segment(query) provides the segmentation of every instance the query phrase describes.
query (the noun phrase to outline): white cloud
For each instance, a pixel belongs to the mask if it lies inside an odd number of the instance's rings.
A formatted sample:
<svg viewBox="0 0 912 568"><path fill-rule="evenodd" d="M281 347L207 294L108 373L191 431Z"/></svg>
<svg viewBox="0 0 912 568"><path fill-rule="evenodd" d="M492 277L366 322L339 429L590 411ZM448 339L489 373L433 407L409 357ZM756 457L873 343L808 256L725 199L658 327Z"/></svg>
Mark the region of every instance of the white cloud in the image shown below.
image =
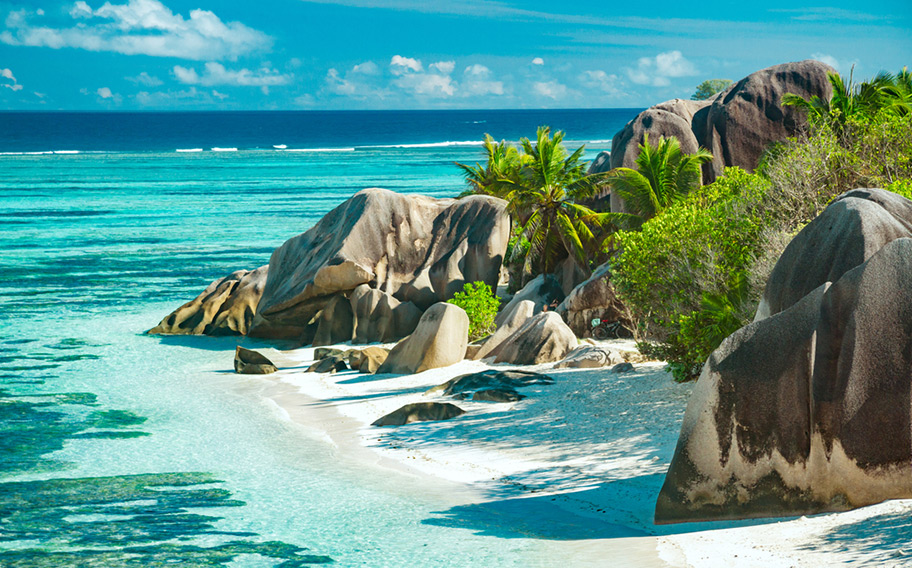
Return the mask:
<svg viewBox="0 0 912 568"><path fill-rule="evenodd" d="M451 74L455 68L455 61L441 61L429 65L429 69L439 72L440 74L447 75Z"/></svg>
<svg viewBox="0 0 912 568"><path fill-rule="evenodd" d="M211 92L212 96L218 99L219 100L224 100L230 97L229 96L229 95L221 93L216 90L213 89Z"/></svg>
<svg viewBox="0 0 912 568"><path fill-rule="evenodd" d="M163 85L163 81L157 77L151 76L147 72L143 71L138 76L132 77L125 77L125 79L133 83L149 87L154 87Z"/></svg>
<svg viewBox="0 0 912 568"><path fill-rule="evenodd" d="M680 51L675 50L670 52L660 53L655 58L646 57L640 58L636 69L626 68L627 73L632 82L639 84L657 86L667 86L671 83L670 79L697 75L698 72L693 64L685 58Z"/></svg>
<svg viewBox="0 0 912 568"><path fill-rule="evenodd" d="M838 73L847 73L853 66L858 64L858 60L840 60L833 56L819 52L811 54L811 58L824 63L834 68Z"/></svg>
<svg viewBox="0 0 912 568"><path fill-rule="evenodd" d="M609 74L602 70L586 70L578 77L582 85L590 89L596 90L613 95L621 95L620 85L621 81L617 75L613 74Z"/></svg>
<svg viewBox="0 0 912 568"><path fill-rule="evenodd" d="M189 19L174 13L158 0L130 0L125 4L106 3L96 10L82 0L74 4L69 13L70 17L79 21L71 27L57 28L31 24L31 14L25 10L13 11L6 20L7 30L0 34L0 42L20 46L40 46L58 49L67 47L96 51L108 51L131 55L137 54L195 60L230 59L252 52L268 49L273 41L270 37L239 22L224 22L211 11L197 9L189 12Z"/></svg>
<svg viewBox="0 0 912 568"><path fill-rule="evenodd" d="M497 95L499 96L505 94L504 83L501 81L490 80L492 74L489 68L480 64L474 64L465 68L463 74L465 78L463 85L463 91L465 95L473 96Z"/></svg>
<svg viewBox="0 0 912 568"><path fill-rule="evenodd" d="M114 96L110 88L106 87L101 88L97 89L96 94L103 99L112 99Z"/></svg>
<svg viewBox="0 0 912 568"><path fill-rule="evenodd" d="M544 65L544 61L541 57L537 57L532 60L532 64L541 66Z"/></svg>
<svg viewBox="0 0 912 568"><path fill-rule="evenodd" d="M0 78L4 79L12 82L10 83L5 82L0 83L0 86L7 88L15 92L23 89L23 85L19 84L12 71L8 68L2 68L0 71Z"/></svg>
<svg viewBox="0 0 912 568"><path fill-rule="evenodd" d="M378 66L372 61L368 61L363 63L355 65L352 69L352 72L355 73L374 76L380 74L380 70Z"/></svg>
<svg viewBox="0 0 912 568"><path fill-rule="evenodd" d="M352 82L341 77L335 67L328 70L325 80L326 85L330 92L339 95L349 96L357 94L357 86Z"/></svg>
<svg viewBox="0 0 912 568"><path fill-rule="evenodd" d="M230 70L220 63L216 62L206 62L202 75L198 73L195 68L187 68L180 66L174 66L173 73L179 82L189 85L199 85L208 87L223 86L259 87L268 93L268 87L286 85L290 83L293 75L281 74L276 69L262 68L256 72L245 68L237 70Z"/></svg>
<svg viewBox="0 0 912 568"><path fill-rule="evenodd" d="M390 70L395 75L402 75L409 72L419 72L423 71L423 67L419 59L407 58L399 55L395 55L391 58L390 65Z"/></svg>
<svg viewBox="0 0 912 568"><path fill-rule="evenodd" d="M452 97L456 92L456 84L449 75L427 74L409 74L398 78L395 82L396 86L422 97L441 98Z"/></svg>
<svg viewBox="0 0 912 568"><path fill-rule="evenodd" d="M533 91L540 96L556 100L565 98L569 92L568 88L564 85L554 80L544 82L535 82L533 85Z"/></svg>

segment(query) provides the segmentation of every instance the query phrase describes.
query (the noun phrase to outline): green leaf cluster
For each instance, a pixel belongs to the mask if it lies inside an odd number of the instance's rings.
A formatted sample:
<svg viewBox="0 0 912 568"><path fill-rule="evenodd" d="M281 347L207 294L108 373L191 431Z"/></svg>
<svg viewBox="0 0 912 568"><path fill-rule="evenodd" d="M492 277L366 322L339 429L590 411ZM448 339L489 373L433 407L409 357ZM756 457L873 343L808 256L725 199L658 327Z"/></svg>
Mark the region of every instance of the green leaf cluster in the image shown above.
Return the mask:
<svg viewBox="0 0 912 568"><path fill-rule="evenodd" d="M501 300L494 294L489 286L483 282L477 281L473 283L466 283L462 292L457 292L449 302L463 309L469 317L469 341L474 341L492 333L496 330L495 319Z"/></svg>
<svg viewBox="0 0 912 568"><path fill-rule="evenodd" d="M695 92L691 97L692 100L706 100L725 89L733 83L733 81L729 79L710 79L704 81L697 87Z"/></svg>

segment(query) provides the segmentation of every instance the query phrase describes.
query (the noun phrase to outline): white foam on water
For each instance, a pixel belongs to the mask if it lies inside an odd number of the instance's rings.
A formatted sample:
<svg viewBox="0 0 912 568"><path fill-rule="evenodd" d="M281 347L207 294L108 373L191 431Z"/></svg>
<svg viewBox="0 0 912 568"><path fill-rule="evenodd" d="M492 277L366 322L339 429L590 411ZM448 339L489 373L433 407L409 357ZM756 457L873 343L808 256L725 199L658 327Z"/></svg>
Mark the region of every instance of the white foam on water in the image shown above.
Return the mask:
<svg viewBox="0 0 912 568"><path fill-rule="evenodd" d="M216 152L237 152L239 148L233 147L213 147L212 146L211 151Z"/></svg>
<svg viewBox="0 0 912 568"><path fill-rule="evenodd" d="M201 148L189 148L187 149L176 149L177 154L178 153L195 153L201 152L205 151Z"/></svg>
<svg viewBox="0 0 912 568"><path fill-rule="evenodd" d="M296 153L320 153L343 152L352 152L356 149L352 147L350 148L312 148L290 149L284 149L283 151L287 152Z"/></svg>

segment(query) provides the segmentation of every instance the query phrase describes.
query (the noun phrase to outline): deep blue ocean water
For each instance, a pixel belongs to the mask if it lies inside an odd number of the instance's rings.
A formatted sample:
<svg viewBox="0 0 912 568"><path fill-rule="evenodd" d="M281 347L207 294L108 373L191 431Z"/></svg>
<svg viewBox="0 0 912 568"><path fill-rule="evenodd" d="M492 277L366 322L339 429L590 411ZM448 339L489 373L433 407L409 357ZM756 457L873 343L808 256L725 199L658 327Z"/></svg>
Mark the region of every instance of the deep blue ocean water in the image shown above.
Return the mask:
<svg viewBox="0 0 912 568"><path fill-rule="evenodd" d="M229 372L235 339L147 337L141 334L178 305L195 297L210 282L235 270L265 265L273 248L313 225L324 214L360 189L373 187L445 197L464 189L455 163L481 160L477 142L485 132L509 140L530 136L541 123L566 131L569 147L586 143L590 160L637 110L575 110L571 111L500 111L308 113L0 113L0 374L0 566L157 566L172 563L206 566L299 566L331 559L338 565L525 566L543 550L534 535L517 534L509 519L478 519L485 530L471 531L429 522L442 507L439 499L341 463L326 445L308 438L261 403L242 393L256 383Z"/></svg>

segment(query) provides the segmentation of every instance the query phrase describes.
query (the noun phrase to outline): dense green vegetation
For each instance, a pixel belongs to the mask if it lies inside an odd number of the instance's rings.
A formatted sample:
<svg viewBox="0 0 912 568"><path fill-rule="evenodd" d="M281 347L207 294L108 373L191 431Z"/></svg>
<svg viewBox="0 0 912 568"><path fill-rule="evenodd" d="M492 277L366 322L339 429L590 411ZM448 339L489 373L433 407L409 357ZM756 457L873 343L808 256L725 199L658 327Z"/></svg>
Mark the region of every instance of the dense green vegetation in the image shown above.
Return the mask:
<svg viewBox="0 0 912 568"><path fill-rule="evenodd" d="M710 79L704 81L699 85L697 87L695 92L691 97L692 100L706 100L725 89L733 83L733 81L729 79Z"/></svg>
<svg viewBox="0 0 912 568"><path fill-rule="evenodd" d="M486 336L495 331L495 318L500 304L500 300L486 283L478 281L473 283L466 283L462 292L457 292L449 302L465 310L469 318L469 326L468 337L470 342Z"/></svg>
<svg viewBox="0 0 912 568"><path fill-rule="evenodd" d="M522 140L522 153L511 154L506 144L487 139L489 166L463 167L473 191L499 195L509 202L516 227L508 256L523 260L522 284L536 274L552 271L559 259L570 255L583 267L612 259L612 284L633 314L642 350L668 361L677 381L695 378L707 357L729 335L751 320L771 269L789 240L837 196L857 187L881 187L912 198L912 74L905 68L896 75L885 73L858 85L833 73L829 78L835 93L830 101L786 95L782 102L802 110L808 116L808 127L797 136L770 147L754 173L730 167L712 184L700 187L700 166L712 157L704 149L693 155L683 153L676 139L643 140L635 168L620 168L595 176L584 176L580 149L568 155L561 146L562 132L550 139L548 128L539 128L537 144ZM606 186L624 200L628 214L592 211L592 197Z"/></svg>

